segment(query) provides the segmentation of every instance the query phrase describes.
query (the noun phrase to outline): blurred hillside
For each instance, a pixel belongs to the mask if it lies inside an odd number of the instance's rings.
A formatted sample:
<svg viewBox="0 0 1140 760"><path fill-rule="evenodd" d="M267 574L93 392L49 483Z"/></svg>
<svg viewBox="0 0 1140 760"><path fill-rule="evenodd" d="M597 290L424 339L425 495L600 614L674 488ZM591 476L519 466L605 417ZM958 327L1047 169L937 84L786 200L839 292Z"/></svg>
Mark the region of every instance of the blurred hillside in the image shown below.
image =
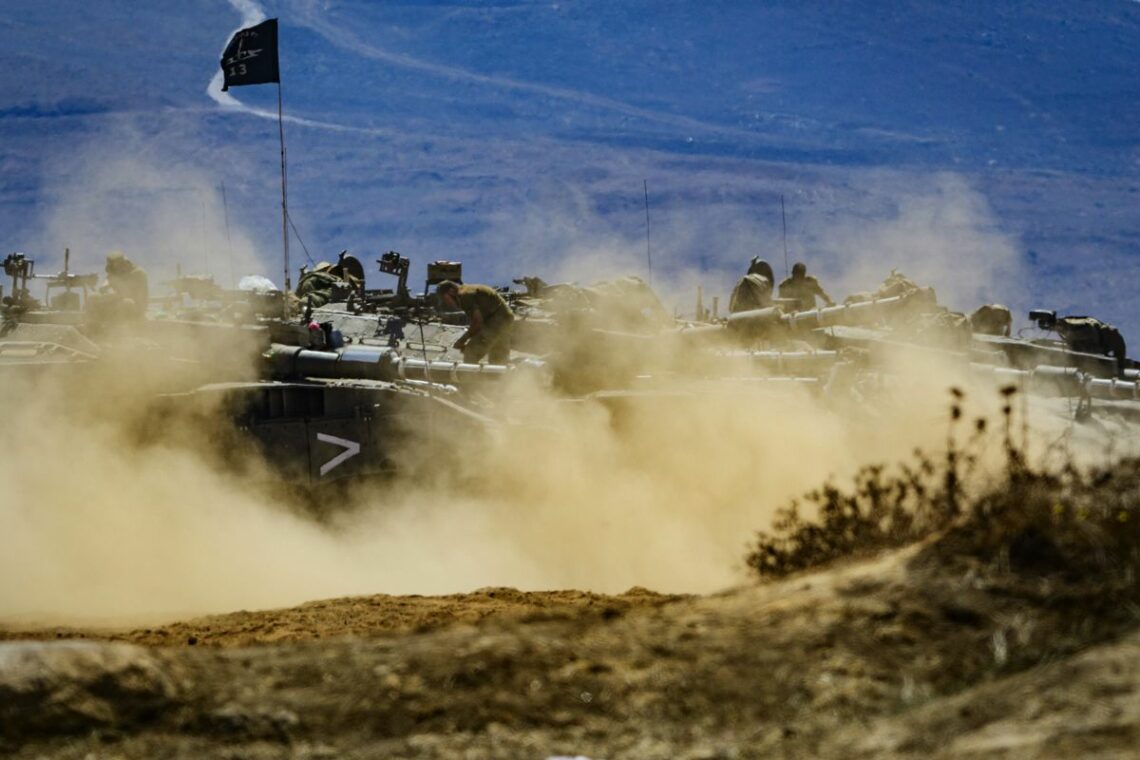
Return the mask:
<svg viewBox="0 0 1140 760"><path fill-rule="evenodd" d="M231 90L240 105L222 106L206 91L231 32L261 15L280 18L283 86L295 266L348 248L368 262L389 248L412 256L414 267L438 257L462 258L472 278L499 283L521 274L588 279L607 269L646 273L645 189L648 185L654 279L684 311L696 282L723 296L751 255L766 255L783 271L781 195L786 203L789 258L805 257L836 293L871 286L893 266L938 279L948 304L967 309L986 299L1101 316L1137 336L1140 323L1127 299L1139 284L1140 231L1132 208L1140 182L1136 135L1140 6L1133 2L992 2L981 8L923 1L867 4L600 2L399 3L192 2L166 7L15 0L0 10L0 168L0 220L6 248L37 254L46 270L61 262L64 246L92 269L110 248L123 247L157 271L208 270L225 279L260 264L280 281L280 186L275 86Z"/></svg>

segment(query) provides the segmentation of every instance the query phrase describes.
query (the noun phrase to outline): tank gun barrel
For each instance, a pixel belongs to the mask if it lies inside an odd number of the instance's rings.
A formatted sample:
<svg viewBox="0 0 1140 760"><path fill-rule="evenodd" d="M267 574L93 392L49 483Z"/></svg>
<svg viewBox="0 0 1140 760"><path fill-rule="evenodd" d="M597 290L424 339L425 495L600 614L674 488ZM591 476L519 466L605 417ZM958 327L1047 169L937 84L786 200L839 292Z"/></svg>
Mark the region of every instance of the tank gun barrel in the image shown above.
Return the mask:
<svg viewBox="0 0 1140 760"><path fill-rule="evenodd" d="M1006 354L1010 363L1019 368L1030 368L1045 365L1060 367L1074 367L1090 375L1106 378L1114 377L1117 373L1117 363L1115 359L1104 355L1084 353L1059 346L1044 345L1023 340L998 336L974 334L972 339L974 344L980 347L999 350Z"/></svg>
<svg viewBox="0 0 1140 760"><path fill-rule="evenodd" d="M976 375L993 377L994 381L1003 385L1024 383L1027 391L1038 395L1072 397L1080 396L1087 379L1081 371L1072 367L1059 367L1047 365L1040 365L1031 369L1021 369L983 364L974 362L969 366Z"/></svg>
<svg viewBox="0 0 1140 760"><path fill-rule="evenodd" d="M753 329L767 327L782 322L785 316L778 306L737 312L729 315L725 323L728 329L737 330Z"/></svg>
<svg viewBox="0 0 1140 760"><path fill-rule="evenodd" d="M1087 381L1087 391L1090 397L1109 400L1140 400L1140 383L1126 380L1103 378L1092 378Z"/></svg>
<svg viewBox="0 0 1140 760"><path fill-rule="evenodd" d="M890 297L849 304L844 304L798 312L786 313L776 306L737 312L729 315L723 323L683 328L679 333L686 336L710 335L729 331L748 331L761 330L777 325L793 330L806 330L837 325L855 325L878 320L901 307L910 300L911 294Z"/></svg>
<svg viewBox="0 0 1140 760"><path fill-rule="evenodd" d="M729 315L723 322L712 324L697 325L682 328L677 334L685 337L710 336L721 334L727 331L747 331L764 329L780 323L785 316L779 307L765 307L765 308L736 312Z"/></svg>
<svg viewBox="0 0 1140 760"><path fill-rule="evenodd" d="M899 308L910 300L910 294L900 295L848 304L841 304L787 314L783 318L784 323L789 327L796 330L812 329L837 325L855 325L878 320Z"/></svg>
<svg viewBox="0 0 1140 760"><path fill-rule="evenodd" d="M266 354L272 375L279 379L316 378L325 379L363 379L392 382L404 380L427 380L432 382L459 383L482 379L495 379L506 375L510 369L506 365L484 364L472 364L449 361L416 359L402 356L392 349L369 346L353 346L332 351L324 351L274 343Z"/></svg>
<svg viewBox="0 0 1140 760"><path fill-rule="evenodd" d="M970 368L978 374L989 375L1002 382L1013 383L1026 382L1028 391L1044 395L1074 397L1086 395L1092 398L1111 400L1131 400L1140 399L1140 381L1093 377L1076 367L1040 365L1032 369L1018 369L973 363Z"/></svg>

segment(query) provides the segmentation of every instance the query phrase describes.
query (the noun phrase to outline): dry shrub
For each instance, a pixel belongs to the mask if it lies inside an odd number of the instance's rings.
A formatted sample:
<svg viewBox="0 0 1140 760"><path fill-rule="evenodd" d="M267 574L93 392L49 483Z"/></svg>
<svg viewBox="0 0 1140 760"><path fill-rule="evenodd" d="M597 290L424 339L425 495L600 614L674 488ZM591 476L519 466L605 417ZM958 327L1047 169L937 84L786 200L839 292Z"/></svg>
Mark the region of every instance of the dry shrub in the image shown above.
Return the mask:
<svg viewBox="0 0 1140 760"><path fill-rule="evenodd" d="M770 531L759 532L746 558L748 568L762 578L772 578L889 548L901 547L936 534L942 534L941 545L954 554L975 556L1013 572L1064 576L1070 580L1084 580L1094 574L1107 589L1132 589L1140 563L1140 458L1125 459L1095 468L1081 469L1070 461L1058 466L1032 466L1013 436L1012 387L1003 388L1003 466L996 476L981 474L977 456L988 434L985 419L977 419L962 443L962 393L954 389L946 453L938 461L917 450L914 464L903 464L893 473L878 465L860 470L849 493L830 484L806 495L805 502L814 508L815 518L802 518L798 501L779 512Z"/></svg>

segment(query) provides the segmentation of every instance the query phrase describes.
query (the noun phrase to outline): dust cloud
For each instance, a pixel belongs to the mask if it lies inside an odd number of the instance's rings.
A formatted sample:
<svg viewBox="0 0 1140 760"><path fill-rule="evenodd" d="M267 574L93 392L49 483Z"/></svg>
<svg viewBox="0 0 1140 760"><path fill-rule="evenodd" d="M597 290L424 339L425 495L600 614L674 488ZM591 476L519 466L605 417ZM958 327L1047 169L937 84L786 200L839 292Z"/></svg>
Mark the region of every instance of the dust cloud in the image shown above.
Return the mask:
<svg viewBox="0 0 1140 760"><path fill-rule="evenodd" d="M119 123L107 134L100 133L67 155L50 157L44 185L54 202L40 220L39 250L35 252L39 274L62 269L65 249L70 249L72 272L101 272L105 255L118 249L149 272L152 291L163 292L157 285L181 275L213 276L218 285L233 288L244 274L263 273L281 279L276 269L266 270L253 241L236 221L235 188L230 187L228 199L223 186L209 179L210 174L189 164L174 164L163 155L170 149L156 136L140 134L138 128Z"/></svg>
<svg viewBox="0 0 1140 760"><path fill-rule="evenodd" d="M1017 241L1003 231L983 195L955 174L939 174L896 199L890 214L870 224L865 219L839 218L821 226L818 245L824 250L842 253L834 264L840 271L835 288L840 293L874 289L891 269L897 269L920 284L935 286L941 306L968 312L983 304L999 302L1012 306L1022 304L1025 294L1020 284L1026 281Z"/></svg>
<svg viewBox="0 0 1140 760"><path fill-rule="evenodd" d="M289 605L312 599L358 594L455 593L498 584L527 589L577 588L616 593L636 585L666 592L710 592L744 580L741 557L753 531L767 526L775 510L829 478L843 480L862 464L905 458L916 446L935 451L947 438L948 386L970 381L926 356L902 358L894 384L864 390L865 402L836 403L809 386L760 378L702 379L691 370L704 359L685 344L654 344L650 353L657 380L633 380L636 397L566 397L537 376L521 373L500 391L500 424L489 437L451 436L423 441L422 460L458 463L351 491L318 522L260 487L274 477L208 413L193 420L164 414L142 400L157 390L188 384L187 363L139 363L148 370L8 383L0 445L6 476L0 506L0 527L7 540L0 563L0 619L44 623L135 624L203 613ZM919 203L882 231L864 233L866 251L886 239L904 267L903 252L945 251L927 204ZM226 379L255 376L256 351L231 346L204 351L237 355ZM573 260L602 279L613 274L596 263L623 259L612 251L583 249ZM99 225L99 214L65 202L65 210L86 224ZM597 362L617 361L604 346L586 345ZM951 215L955 229L968 229L970 216ZM874 257L864 264L867 272L888 263ZM993 390L984 387L969 392L980 399ZM450 458L431 448L446 445Z"/></svg>
<svg viewBox="0 0 1140 760"><path fill-rule="evenodd" d="M597 213L588 197L572 190L547 198L550 207L532 208L500 222L490 235L497 268L504 257L513 262L517 274L540 275L549 282L575 282L585 285L604 279L632 274L650 280L670 313L689 318L694 314L698 287L702 287L704 308L710 309L719 295L721 315L727 311L727 297L754 255L768 260L781 280L792 263L802 260L837 301L850 293L874 290L894 268L920 284L936 287L941 305L963 312L994 301L1014 308L1015 316L1024 316L1027 294L1022 284L1029 281L1018 240L1005 230L983 194L960 175L945 173L930 175L881 170L858 172L853 179L829 178L851 184L827 193L792 193L787 200L786 236L781 214L782 185L768 177L755 177L746 189L735 178L716 173L708 182L730 189L729 197L690 207L687 188L657 185L651 210L651 233L647 241L639 194L615 220ZM748 190L768 199L764 205L738 202Z"/></svg>
<svg viewBox="0 0 1140 760"><path fill-rule="evenodd" d="M517 422L500 430L491 441L448 441L450 447L460 446L462 466L439 488L418 488L408 483L397 493L358 495L362 504L386 502L387 509L355 509L341 525L357 544L381 549L383 537L399 525L401 545L411 544L424 553L417 592L455 591L456 578L466 587L504 584L527 589L578 588L617 593L635 585L677 592L706 593L742 582L741 549L755 530L768 526L777 509L829 479L841 484L862 464L908 459L916 446L934 452L944 444L949 428L950 383L977 393L979 414L995 412L997 394L948 368L914 361L905 364L894 386L865 406L835 404L807 387L766 379L666 380L646 385L638 396L565 401L523 379L502 393L510 416ZM674 359L695 358L682 348Z"/></svg>

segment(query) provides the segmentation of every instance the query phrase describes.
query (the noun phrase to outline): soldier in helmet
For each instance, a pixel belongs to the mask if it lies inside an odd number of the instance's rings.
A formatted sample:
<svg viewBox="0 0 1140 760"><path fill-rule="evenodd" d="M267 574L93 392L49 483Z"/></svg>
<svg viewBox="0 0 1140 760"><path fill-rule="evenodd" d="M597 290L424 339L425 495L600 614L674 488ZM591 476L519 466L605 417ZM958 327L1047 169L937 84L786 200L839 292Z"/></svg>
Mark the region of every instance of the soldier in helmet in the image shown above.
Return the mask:
<svg viewBox="0 0 1140 760"><path fill-rule="evenodd" d="M788 299L794 301L792 305L795 311L802 311L814 309L817 296L823 299L827 306L834 305L833 299L823 290L816 277L807 275L805 263L798 262L793 266L791 275L780 283L778 292L781 299Z"/></svg>
<svg viewBox="0 0 1140 760"><path fill-rule="evenodd" d="M131 261L120 251L112 251L106 258L105 269L107 282L103 289L107 299L105 309L114 312L121 317L134 319L141 318L145 315L149 302L148 280L145 271Z"/></svg>
<svg viewBox="0 0 1140 760"><path fill-rule="evenodd" d="M492 363L503 364L509 359L511 335L514 315L509 306L499 293L487 285L473 284L459 285L451 281L443 281L437 287L437 293L444 305L455 310L462 310L468 317L469 325L466 331L454 344L454 348L462 351L465 362L476 363L486 356Z"/></svg>
<svg viewBox="0 0 1140 760"><path fill-rule="evenodd" d="M773 287L775 282L771 266L764 260L755 256L751 261L746 274L735 287L730 297L729 308L730 313L763 308L771 305Z"/></svg>

